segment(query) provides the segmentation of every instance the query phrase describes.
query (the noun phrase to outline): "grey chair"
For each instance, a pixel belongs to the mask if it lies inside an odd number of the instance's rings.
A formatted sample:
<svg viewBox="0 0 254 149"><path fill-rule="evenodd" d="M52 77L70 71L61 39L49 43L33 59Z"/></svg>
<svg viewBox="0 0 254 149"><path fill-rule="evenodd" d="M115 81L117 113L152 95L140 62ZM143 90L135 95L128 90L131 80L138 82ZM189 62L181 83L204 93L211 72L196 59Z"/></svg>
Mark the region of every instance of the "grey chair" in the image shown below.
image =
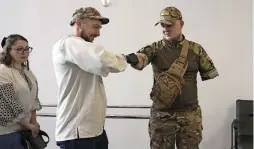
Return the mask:
<svg viewBox="0 0 254 149"><path fill-rule="evenodd" d="M239 149L253 149L253 100L240 100L240 99L236 101L236 119L233 119L231 131L232 129L231 141L232 147L230 148Z"/></svg>

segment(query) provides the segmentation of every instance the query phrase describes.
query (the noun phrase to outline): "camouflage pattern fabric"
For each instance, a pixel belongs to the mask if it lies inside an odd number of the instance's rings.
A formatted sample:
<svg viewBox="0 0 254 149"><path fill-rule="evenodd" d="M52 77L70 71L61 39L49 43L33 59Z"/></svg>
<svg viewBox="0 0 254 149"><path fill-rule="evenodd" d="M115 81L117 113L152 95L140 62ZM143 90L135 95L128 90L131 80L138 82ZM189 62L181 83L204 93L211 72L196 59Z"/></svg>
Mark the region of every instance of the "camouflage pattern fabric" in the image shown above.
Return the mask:
<svg viewBox="0 0 254 149"><path fill-rule="evenodd" d="M201 45L195 42L188 40L190 45L187 59L189 64L184 77L185 84L184 84L181 95L177 97L173 104L172 103L171 109L178 110L194 109L198 106L197 85L197 73L199 72L202 80L207 80L212 79L219 75L216 68L213 63L213 62L204 49ZM136 53L141 53L145 55L143 59L144 61L143 69L151 63L153 71L153 77L156 78L163 72L169 69L169 68L175 60L179 55L183 44L184 43L180 42L173 45L168 44L164 39L159 41L158 41L144 47ZM159 108L162 106L158 103L153 103L155 108ZM155 98L153 92L150 93L152 101ZM154 79L154 84L156 83L156 79Z"/></svg>
<svg viewBox="0 0 254 149"><path fill-rule="evenodd" d="M218 76L218 73L216 69L214 69L215 67L212 61L212 60L207 53L202 47L198 47L194 52L196 52L196 53L200 51L199 56L200 54L200 71L199 69L201 77L202 81L207 80L211 78L215 78L213 77ZM198 48L200 49L198 51ZM211 70L209 71L206 70Z"/></svg>
<svg viewBox="0 0 254 149"><path fill-rule="evenodd" d="M189 64L185 74L184 79L185 83L182 90L182 94L178 96L170 108L161 109L161 104L157 102L154 98L157 98L151 92L150 96L153 101L151 111L151 117L149 123L149 127L150 143L151 149L174 149L176 143L177 149L199 149L199 145L202 139L202 120L201 111L198 103L197 84L197 73L199 73L203 81L204 80L212 79L219 75L216 68L207 53L201 45L195 42L188 40L190 44L189 51L187 59ZM168 70L168 69L179 55L183 44L184 43L180 42L173 44L169 44L164 40L160 40L144 47L137 52L145 55L143 59L144 60L144 64L143 68L150 64L152 65L153 73L154 78L158 77L162 72ZM185 38L183 34L184 40Z"/></svg>
<svg viewBox="0 0 254 149"><path fill-rule="evenodd" d="M86 18L97 19L101 21L103 25L104 24L105 24L109 23L109 19L105 17L101 16L101 13L100 15L99 11L92 7L88 7L84 8L80 8L75 11L72 16L73 17L71 22L70 24L71 26L74 25L76 19L78 18L82 19Z"/></svg>
<svg viewBox="0 0 254 149"><path fill-rule="evenodd" d="M165 40L160 40L162 41L155 42L150 45L148 45L139 50L137 53L141 53L145 55L145 57L143 57L144 65L143 63L143 68L144 68L154 60L155 53L158 51L163 49L166 45L164 41Z"/></svg>
<svg viewBox="0 0 254 149"><path fill-rule="evenodd" d="M185 40L181 50L181 52L179 56L170 67L168 70L163 72L156 78L155 83L152 90L153 93L156 98L153 99L154 102L161 103L160 106L162 108L171 108L172 102L173 104L175 100L182 92L182 86L184 85L184 81L183 77L188 66L187 55L188 55L189 47L189 41Z"/></svg>
<svg viewBox="0 0 254 149"><path fill-rule="evenodd" d="M194 54L192 58L189 59L195 59L200 60L196 62L199 64L199 69L202 80L204 80L208 77L210 79L211 79L218 75L217 69L215 67L212 60L207 53L203 47L199 44L195 42L188 40L190 43L190 49L195 55ZM166 48L170 50L175 49L179 49L183 46L183 42L180 42L175 45L172 46L167 44L167 40L166 42L163 38L162 40L158 41L146 46L137 51L137 53L141 53L145 55L147 57L144 57L144 64L143 68L145 67L152 62L154 65L155 63L155 55L159 55L157 53L165 49ZM198 56L198 59L194 57L194 56ZM169 67L171 65L168 65L168 69Z"/></svg>
<svg viewBox="0 0 254 149"><path fill-rule="evenodd" d="M202 115L200 107L199 107L195 109L182 112L167 112L151 111L151 117L149 121L149 127L150 145L151 149L174 149L176 144L177 148L178 149L199 149L199 145L202 139L202 129L203 131L202 123Z"/></svg>
<svg viewBox="0 0 254 149"><path fill-rule="evenodd" d="M200 107L198 103L197 84L197 76L198 71L203 81L215 78L219 75L216 68L204 48L198 43L189 40L189 50L187 58L188 66L183 78L185 83L182 89L182 94L178 96L170 108L162 108L155 98L158 98L151 92L150 96L153 101L151 111L151 116L149 122L149 127L150 145L151 149L175 149L175 144L178 149L199 149L199 145L202 140L202 115ZM183 34L183 41L177 42L172 42L170 43L164 39L153 43L142 48L137 53L144 53L143 60L144 62L142 70L151 63L153 71L154 83L156 85L156 78L165 71L167 71L179 55L185 39ZM167 7L160 12L160 21L156 24L162 23L170 25L174 25L177 20L182 20L182 14L176 7ZM164 92L167 90L160 90Z"/></svg>
<svg viewBox="0 0 254 149"><path fill-rule="evenodd" d="M182 15L180 11L175 7L167 7L161 11L160 16L160 21L155 24L156 25L160 24L158 23L163 23L168 25L172 25L176 23L175 22L178 20L182 20Z"/></svg>
<svg viewBox="0 0 254 149"><path fill-rule="evenodd" d="M174 76L166 72L163 72L156 80L151 93L152 99L154 103L157 107L158 109L162 109L171 108L172 105L179 94L181 94L182 87L184 84L183 79L179 77Z"/></svg>

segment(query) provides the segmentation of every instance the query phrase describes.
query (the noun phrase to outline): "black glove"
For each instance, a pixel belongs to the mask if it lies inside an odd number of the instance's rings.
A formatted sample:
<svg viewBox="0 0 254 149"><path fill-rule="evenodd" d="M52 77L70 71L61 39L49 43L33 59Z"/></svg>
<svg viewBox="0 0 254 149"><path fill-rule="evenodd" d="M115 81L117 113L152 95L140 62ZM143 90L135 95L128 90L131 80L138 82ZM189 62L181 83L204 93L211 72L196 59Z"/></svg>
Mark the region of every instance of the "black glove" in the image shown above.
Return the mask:
<svg viewBox="0 0 254 149"><path fill-rule="evenodd" d="M127 63L128 63L133 66L137 65L139 63L138 56L137 58L136 54L132 53L131 54L125 55L125 57L127 61Z"/></svg>

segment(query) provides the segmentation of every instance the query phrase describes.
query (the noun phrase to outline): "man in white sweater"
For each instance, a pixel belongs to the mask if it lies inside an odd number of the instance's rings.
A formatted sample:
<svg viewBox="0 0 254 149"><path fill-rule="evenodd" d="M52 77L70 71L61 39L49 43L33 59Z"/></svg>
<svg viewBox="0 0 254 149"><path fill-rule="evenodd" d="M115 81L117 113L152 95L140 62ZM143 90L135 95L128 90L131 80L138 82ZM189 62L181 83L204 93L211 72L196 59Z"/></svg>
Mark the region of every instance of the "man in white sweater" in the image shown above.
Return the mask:
<svg viewBox="0 0 254 149"><path fill-rule="evenodd" d="M103 81L101 77L106 77L110 73L114 73L123 72L126 68L128 63L135 66L138 62L137 56L133 53L129 55L116 54L108 51L102 46L91 42L100 35L100 28L105 24L109 23L109 19L101 16L95 8L89 7L86 8L81 8L75 11L70 24L74 30L73 34L58 40L53 47L53 61L58 88L58 99L56 123L56 136L57 145L62 149L108 149L108 141L106 133L104 129L107 105Z"/></svg>

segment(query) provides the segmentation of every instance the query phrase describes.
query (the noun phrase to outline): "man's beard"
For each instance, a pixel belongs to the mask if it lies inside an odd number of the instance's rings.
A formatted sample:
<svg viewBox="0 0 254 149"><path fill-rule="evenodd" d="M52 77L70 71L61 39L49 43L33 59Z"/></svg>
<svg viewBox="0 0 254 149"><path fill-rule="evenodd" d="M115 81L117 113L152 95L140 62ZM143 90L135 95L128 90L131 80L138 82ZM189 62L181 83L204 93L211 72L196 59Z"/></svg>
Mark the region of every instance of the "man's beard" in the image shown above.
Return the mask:
<svg viewBox="0 0 254 149"><path fill-rule="evenodd" d="M81 38L88 42L94 42L90 40L88 36L87 36L83 33L82 32Z"/></svg>
<svg viewBox="0 0 254 149"><path fill-rule="evenodd" d="M87 38L89 37L83 36L81 38L88 42L93 42L89 40L91 39Z"/></svg>

